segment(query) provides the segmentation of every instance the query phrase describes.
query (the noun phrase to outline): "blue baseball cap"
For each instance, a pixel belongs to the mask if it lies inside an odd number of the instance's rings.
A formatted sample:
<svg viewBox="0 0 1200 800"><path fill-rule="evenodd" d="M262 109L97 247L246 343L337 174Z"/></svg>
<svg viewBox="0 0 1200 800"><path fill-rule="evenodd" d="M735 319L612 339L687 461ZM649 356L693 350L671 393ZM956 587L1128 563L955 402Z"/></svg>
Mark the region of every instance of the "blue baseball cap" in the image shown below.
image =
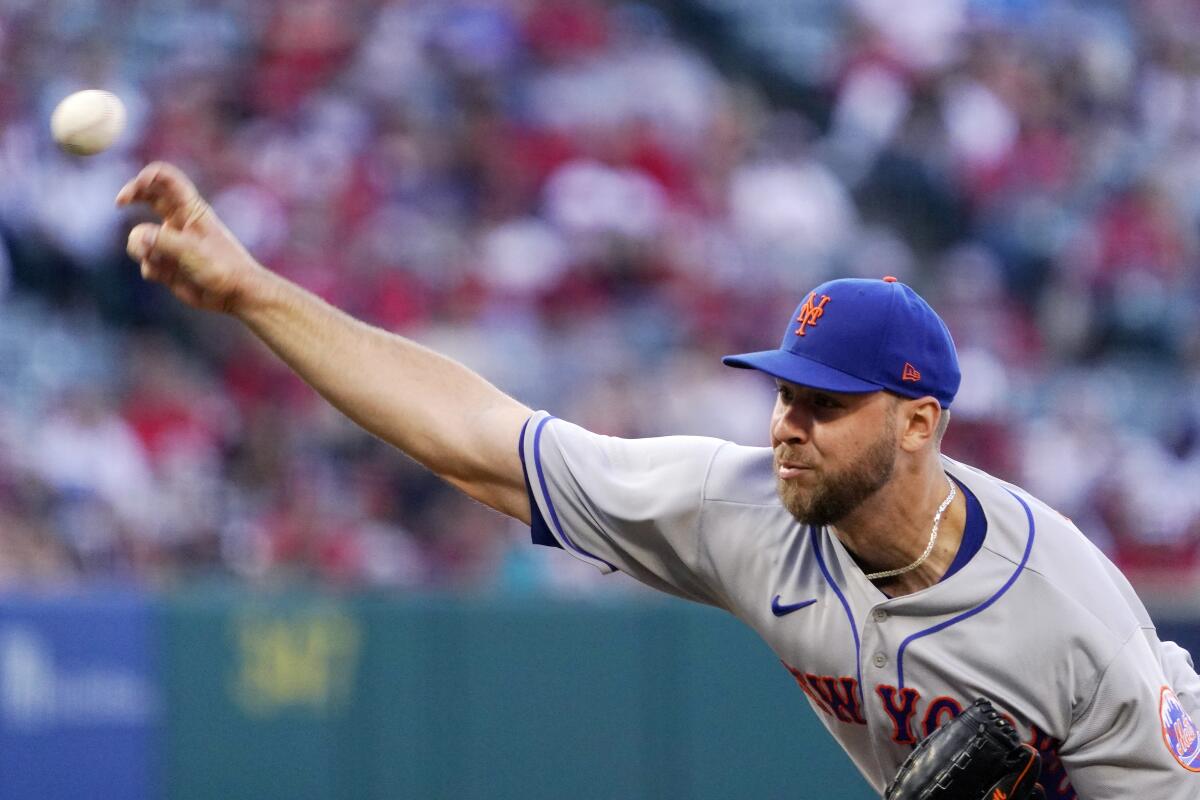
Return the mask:
<svg viewBox="0 0 1200 800"><path fill-rule="evenodd" d="M959 388L961 377L955 346L945 323L913 289L889 276L881 280L840 279L827 282L812 290L793 314L779 349L723 357L723 363L734 367L759 370L781 380L833 392L864 393L885 390L911 398L931 396L948 409Z"/></svg>

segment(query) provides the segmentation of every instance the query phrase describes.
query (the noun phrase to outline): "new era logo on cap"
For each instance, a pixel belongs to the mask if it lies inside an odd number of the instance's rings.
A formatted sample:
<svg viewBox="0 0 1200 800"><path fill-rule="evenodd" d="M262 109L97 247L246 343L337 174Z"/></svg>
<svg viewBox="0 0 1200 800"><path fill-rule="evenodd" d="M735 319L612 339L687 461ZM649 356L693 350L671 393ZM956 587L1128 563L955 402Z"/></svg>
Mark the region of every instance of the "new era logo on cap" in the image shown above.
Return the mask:
<svg viewBox="0 0 1200 800"><path fill-rule="evenodd" d="M727 365L760 370L782 380L834 392L861 393L886 390L908 397L934 396L943 407L949 407L959 387L960 375L954 344L944 323L927 303L909 287L890 276L882 280L842 279L826 282L807 294L792 316L779 349L729 356L723 359ZM807 335L816 329L820 335Z"/></svg>

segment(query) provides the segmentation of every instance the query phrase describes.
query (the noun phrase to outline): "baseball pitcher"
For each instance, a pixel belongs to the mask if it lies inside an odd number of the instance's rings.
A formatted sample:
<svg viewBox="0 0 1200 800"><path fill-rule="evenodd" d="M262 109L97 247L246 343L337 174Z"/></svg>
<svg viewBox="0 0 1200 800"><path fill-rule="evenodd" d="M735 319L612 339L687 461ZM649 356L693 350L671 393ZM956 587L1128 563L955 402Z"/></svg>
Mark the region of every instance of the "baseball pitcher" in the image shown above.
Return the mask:
<svg viewBox="0 0 1200 800"><path fill-rule="evenodd" d="M894 279L829 281L810 292L787 322L780 348L725 358L730 366L761 371L775 378L778 394L770 424L771 448L755 448L698 436L629 440L601 436L522 405L461 365L410 341L356 321L258 264L232 236L179 169L155 162L120 190L118 204L147 203L162 220L131 230L127 249L145 276L190 305L236 316L337 408L471 496L531 526L534 542L561 548L604 571L620 570L657 589L728 610L756 630L771 646L813 709L876 790L888 797L963 800L1044 798L1194 800L1200 796L1200 680L1186 651L1156 636L1154 625L1128 582L1071 522L1024 491L939 453L960 377L954 344L942 320L914 291Z"/></svg>

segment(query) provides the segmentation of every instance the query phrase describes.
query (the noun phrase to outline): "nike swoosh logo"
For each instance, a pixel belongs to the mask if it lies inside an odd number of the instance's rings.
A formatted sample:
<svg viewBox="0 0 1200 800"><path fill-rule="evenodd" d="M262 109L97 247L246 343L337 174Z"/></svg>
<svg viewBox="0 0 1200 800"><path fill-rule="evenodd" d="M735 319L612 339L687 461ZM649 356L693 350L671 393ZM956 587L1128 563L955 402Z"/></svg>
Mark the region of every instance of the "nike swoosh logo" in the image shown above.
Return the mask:
<svg viewBox="0 0 1200 800"><path fill-rule="evenodd" d="M809 600L792 604L780 604L780 595L776 595L773 599L771 605L771 610L776 617L783 617L793 612L807 607L817 602L816 598Z"/></svg>

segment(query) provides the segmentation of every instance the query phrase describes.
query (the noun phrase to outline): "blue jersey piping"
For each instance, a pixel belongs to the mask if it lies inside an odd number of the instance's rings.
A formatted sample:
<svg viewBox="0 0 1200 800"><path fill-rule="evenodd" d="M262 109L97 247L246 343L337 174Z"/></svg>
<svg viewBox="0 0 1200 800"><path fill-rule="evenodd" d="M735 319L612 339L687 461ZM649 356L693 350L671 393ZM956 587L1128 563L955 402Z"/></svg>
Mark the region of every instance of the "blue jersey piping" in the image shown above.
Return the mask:
<svg viewBox="0 0 1200 800"><path fill-rule="evenodd" d="M857 685L860 705L865 705L862 683L862 676L860 642L856 624L848 602L839 587L831 577L820 549L820 540L815 526L810 526L809 531L815 557L824 577L842 604L851 628L856 652Z"/></svg>
<svg viewBox="0 0 1200 800"><path fill-rule="evenodd" d="M551 521L560 540L577 553L604 564L613 570L618 569L615 565L585 550L573 542L566 534L561 525L547 486L543 471L540 455L540 439L544 427L553 417L548 416L542 419L535 430L533 448L534 461L541 492L551 516Z"/></svg>
<svg viewBox="0 0 1200 800"><path fill-rule="evenodd" d="M530 530L532 544L563 549L562 545L554 535L545 521L532 488L528 472L524 450L525 437L530 417L524 422L520 433L518 451L522 467L523 476L531 511Z"/></svg>
<svg viewBox="0 0 1200 800"><path fill-rule="evenodd" d="M978 606L944 622L909 636L900 644L897 655L898 688L903 689L905 685L904 681L903 660L905 650L910 643L922 637L936 633L979 613L989 607L1011 588L1023 570L1029 558L1036 535L1036 528L1030 507L1023 499L1010 490L1006 489L1020 504L1024 508L1029 526L1029 533L1022 559L1006 583L990 598Z"/></svg>

